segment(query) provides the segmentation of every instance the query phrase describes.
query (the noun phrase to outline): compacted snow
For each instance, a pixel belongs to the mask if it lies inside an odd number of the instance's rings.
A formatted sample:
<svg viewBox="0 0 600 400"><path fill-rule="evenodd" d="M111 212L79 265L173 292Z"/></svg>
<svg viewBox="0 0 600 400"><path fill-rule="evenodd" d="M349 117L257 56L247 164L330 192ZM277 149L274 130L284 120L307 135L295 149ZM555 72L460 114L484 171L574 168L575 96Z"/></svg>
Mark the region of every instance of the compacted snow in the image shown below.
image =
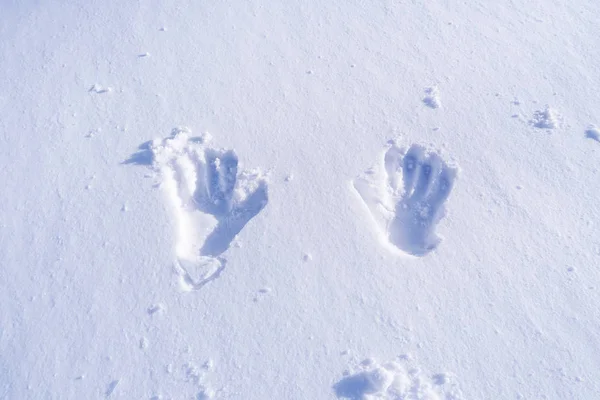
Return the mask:
<svg viewBox="0 0 600 400"><path fill-rule="evenodd" d="M600 398L600 96L600 3L594 0L557 0L465 2L354 1L222 2L104 1L75 2L4 1L0 7L0 305L0 399L593 399Z"/></svg>

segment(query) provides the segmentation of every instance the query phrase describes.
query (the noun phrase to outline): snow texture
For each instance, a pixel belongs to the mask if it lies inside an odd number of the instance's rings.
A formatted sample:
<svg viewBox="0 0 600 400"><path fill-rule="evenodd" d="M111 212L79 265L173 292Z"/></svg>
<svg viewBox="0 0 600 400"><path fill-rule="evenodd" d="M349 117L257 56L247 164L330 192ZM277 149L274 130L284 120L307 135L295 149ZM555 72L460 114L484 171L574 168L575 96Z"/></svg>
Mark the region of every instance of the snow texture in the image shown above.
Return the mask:
<svg viewBox="0 0 600 400"><path fill-rule="evenodd" d="M543 110L539 110L535 111L531 123L534 127L542 129L553 129L557 127L558 121L558 115L556 111L548 106L546 106Z"/></svg>
<svg viewBox="0 0 600 400"><path fill-rule="evenodd" d="M600 119L600 4L599 0L463 1L193 1L55 1L0 1L0 400L141 399L170 400L499 399L600 400L600 134L596 125Z"/></svg>
<svg viewBox="0 0 600 400"><path fill-rule="evenodd" d="M430 87L425 89L425 96L423 99L424 104L429 107L433 109L437 109L437 108L441 107L441 104L439 92L437 87Z"/></svg>

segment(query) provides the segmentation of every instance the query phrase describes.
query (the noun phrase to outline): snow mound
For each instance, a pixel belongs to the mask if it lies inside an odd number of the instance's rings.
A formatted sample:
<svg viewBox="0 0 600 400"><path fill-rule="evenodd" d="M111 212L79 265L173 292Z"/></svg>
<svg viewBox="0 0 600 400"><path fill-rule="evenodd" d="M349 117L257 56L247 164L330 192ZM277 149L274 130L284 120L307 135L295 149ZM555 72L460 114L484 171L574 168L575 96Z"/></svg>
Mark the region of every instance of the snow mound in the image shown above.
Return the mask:
<svg viewBox="0 0 600 400"><path fill-rule="evenodd" d="M535 127L541 129L553 129L557 127L558 123L558 115L557 111L550 107L546 105L545 109L535 111L532 120L529 122Z"/></svg>
<svg viewBox="0 0 600 400"><path fill-rule="evenodd" d="M429 378L425 376L418 368L407 366L405 358L400 358L396 361L380 364L372 360L365 360L357 367L357 371L352 374L348 373L344 378L335 384L333 388L337 397L355 400L370 400L379 399L384 400L407 399L434 400L459 400L463 398L460 390L448 374L438 373Z"/></svg>

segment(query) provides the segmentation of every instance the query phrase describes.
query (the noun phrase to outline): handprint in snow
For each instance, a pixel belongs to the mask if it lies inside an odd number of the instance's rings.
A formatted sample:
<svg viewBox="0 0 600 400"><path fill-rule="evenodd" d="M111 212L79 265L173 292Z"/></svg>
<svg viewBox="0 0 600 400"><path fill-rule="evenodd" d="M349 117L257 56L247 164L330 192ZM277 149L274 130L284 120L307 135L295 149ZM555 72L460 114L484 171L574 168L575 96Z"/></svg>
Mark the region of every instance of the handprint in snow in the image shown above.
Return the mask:
<svg viewBox="0 0 600 400"><path fill-rule="evenodd" d="M231 243L249 221L265 207L268 201L267 181L264 175L258 170L238 172L238 158L233 150L216 149L210 146L210 138L207 134L201 138L190 138L187 130L176 130L170 138L154 142L151 147L153 155L153 164L162 176L162 184L170 201L176 222L177 236L175 252L177 257L176 268L181 278L184 290L197 290L220 275L225 265L225 260L221 256L229 247Z"/></svg>
<svg viewBox="0 0 600 400"><path fill-rule="evenodd" d="M370 169L354 180L354 186L365 203L381 232L385 234L387 241L404 252L416 256L424 256L436 248L441 241L434 229L445 214L445 203L451 193L456 177L458 168L449 166L435 151L428 151L421 145L411 145L408 151L393 144L385 153L382 164Z"/></svg>

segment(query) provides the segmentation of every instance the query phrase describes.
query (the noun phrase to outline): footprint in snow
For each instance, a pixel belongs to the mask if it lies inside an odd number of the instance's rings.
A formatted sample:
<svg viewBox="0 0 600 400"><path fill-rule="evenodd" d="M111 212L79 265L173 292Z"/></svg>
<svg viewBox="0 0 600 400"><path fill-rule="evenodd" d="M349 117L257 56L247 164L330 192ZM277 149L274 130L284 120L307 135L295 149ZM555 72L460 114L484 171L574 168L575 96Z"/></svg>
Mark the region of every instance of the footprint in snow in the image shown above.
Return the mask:
<svg viewBox="0 0 600 400"><path fill-rule="evenodd" d="M429 151L421 145L413 145L407 150L392 144L385 153L381 164L368 170L354 180L354 187L368 208L379 229L385 236L385 240L405 253L416 256L424 256L436 248L442 240L435 231L436 226L445 215L445 204L452 190L458 171L458 167L450 166L434 151Z"/></svg>

